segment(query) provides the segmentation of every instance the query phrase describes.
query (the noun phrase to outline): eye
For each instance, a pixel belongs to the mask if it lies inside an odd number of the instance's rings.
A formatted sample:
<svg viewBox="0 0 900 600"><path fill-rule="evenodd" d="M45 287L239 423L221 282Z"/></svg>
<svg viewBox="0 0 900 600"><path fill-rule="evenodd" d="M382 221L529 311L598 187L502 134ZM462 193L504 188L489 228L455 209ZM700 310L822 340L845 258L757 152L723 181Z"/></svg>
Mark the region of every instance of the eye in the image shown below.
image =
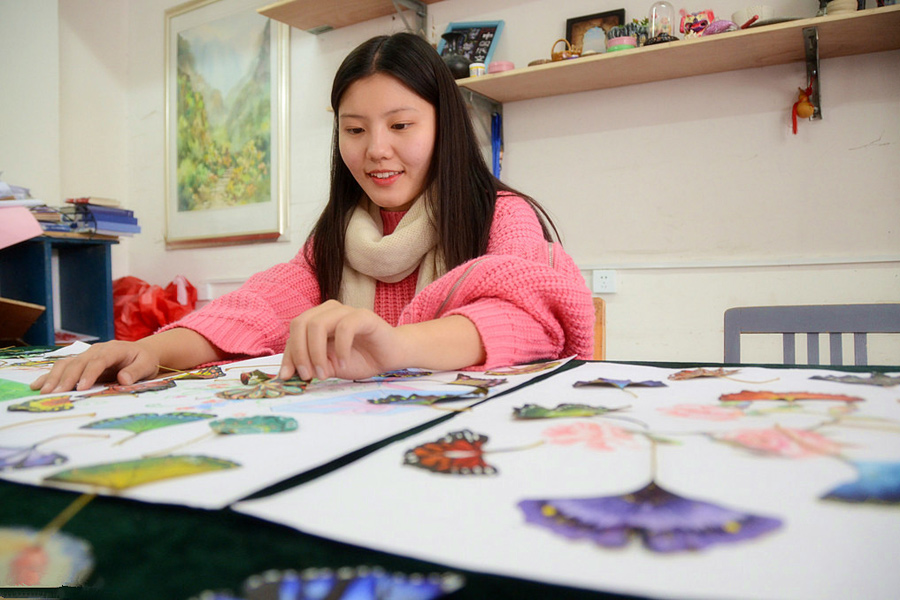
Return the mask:
<svg viewBox="0 0 900 600"><path fill-rule="evenodd" d="M392 128L396 130L405 130L412 126L412 123L405 122L403 123L396 123L392 125Z"/></svg>
<svg viewBox="0 0 900 600"><path fill-rule="evenodd" d="M357 135L363 132L363 128L359 127L346 127L344 130L345 133L349 135Z"/></svg>

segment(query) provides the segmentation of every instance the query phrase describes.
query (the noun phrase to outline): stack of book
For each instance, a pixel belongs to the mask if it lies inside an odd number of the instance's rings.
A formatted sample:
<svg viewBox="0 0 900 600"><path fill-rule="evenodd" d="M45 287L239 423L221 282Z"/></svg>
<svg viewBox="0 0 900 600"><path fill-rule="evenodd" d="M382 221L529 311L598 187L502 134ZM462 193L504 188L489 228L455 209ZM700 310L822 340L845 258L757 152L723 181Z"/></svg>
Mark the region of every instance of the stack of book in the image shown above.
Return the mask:
<svg viewBox="0 0 900 600"><path fill-rule="evenodd" d="M129 236L140 233L141 229L137 219L131 210L121 208L118 200L92 197L70 198L66 200L67 205L59 210L56 217L49 214L39 218L45 231L61 231L108 236Z"/></svg>

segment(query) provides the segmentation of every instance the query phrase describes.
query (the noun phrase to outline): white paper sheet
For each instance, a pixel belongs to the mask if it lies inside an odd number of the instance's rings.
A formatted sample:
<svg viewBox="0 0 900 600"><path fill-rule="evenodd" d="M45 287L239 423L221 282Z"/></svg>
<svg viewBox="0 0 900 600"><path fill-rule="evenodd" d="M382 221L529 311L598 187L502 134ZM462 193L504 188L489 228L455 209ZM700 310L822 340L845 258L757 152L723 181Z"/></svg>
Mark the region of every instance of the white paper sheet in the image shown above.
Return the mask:
<svg viewBox="0 0 900 600"><path fill-rule="evenodd" d="M280 494L235 505L235 510L320 536L467 569L592 589L660 598L759 600L895 599L900 588L900 505L853 503L819 499L835 487L857 479L851 460L900 461L900 387L882 388L809 379L815 375L847 375L828 371L743 369L731 379L668 380L675 370L607 363L588 363L484 404L431 429L395 443L340 470ZM586 498L627 494L647 485L655 463L656 483L677 495L783 521L781 527L755 538L691 551L664 553L650 551L636 534L621 548L606 548L586 539L570 540L545 527L526 523L518 503L526 499ZM465 429L488 437L482 458L499 472L494 475L447 475L404 464L404 455L413 448ZM531 402L551 408L563 402L630 408L601 417L514 421L511 410ZM719 396L744 390L809 391L863 397L863 402L817 400L754 402L740 408L723 404ZM763 446L773 433L791 431L802 443L769 444L778 455L766 455L713 437L738 434ZM666 388L629 388L636 396L616 388L572 387L575 382L598 378L663 381Z"/></svg>
<svg viewBox="0 0 900 600"><path fill-rule="evenodd" d="M65 457L65 463L48 466L0 469L2 479L37 485L48 485L44 478L69 469L119 461L133 460L152 455L200 455L238 463L239 467L144 484L117 492L83 485L53 484L83 491L96 491L149 502L172 503L204 508L221 508L250 494L402 432L445 416L447 409L461 409L485 398L441 403L440 408L418 405L375 405L366 399L390 394L433 393L461 393L475 390L473 386L449 384L460 376L460 372L440 372L422 377L374 382L331 380L314 383L301 395L255 400L226 400L215 396L218 391L240 387L239 373L259 369L270 374L277 373L281 356L272 356L225 365L227 377L211 380L178 381L175 388L126 396L102 396L75 400L72 410L37 413L10 411L9 407L38 396L0 402L0 447L26 449L35 445L41 452L55 452ZM220 418L278 415L295 419L299 427L293 432L210 436L209 418L134 434L123 429L86 429L82 426L105 419L141 414L198 413ZM24 367L25 359L8 361L0 367L0 379L28 383L47 370L47 365ZM490 397L544 373L532 373L486 376L506 382L488 389ZM465 371L465 376L478 377L484 374ZM566 361L558 361L547 367L556 368Z"/></svg>

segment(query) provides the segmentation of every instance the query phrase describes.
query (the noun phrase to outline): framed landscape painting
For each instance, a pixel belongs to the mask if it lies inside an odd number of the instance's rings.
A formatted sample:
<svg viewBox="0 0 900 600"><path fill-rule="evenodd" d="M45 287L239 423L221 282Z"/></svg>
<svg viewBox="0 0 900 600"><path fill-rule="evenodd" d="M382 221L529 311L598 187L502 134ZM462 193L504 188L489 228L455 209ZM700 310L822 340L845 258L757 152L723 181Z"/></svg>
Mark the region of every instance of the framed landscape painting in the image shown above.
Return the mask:
<svg viewBox="0 0 900 600"><path fill-rule="evenodd" d="M288 117L289 27L258 14L256 9L265 4L257 0L194 0L166 11L166 243L168 248L179 248L275 241L286 232L288 199Z"/></svg>

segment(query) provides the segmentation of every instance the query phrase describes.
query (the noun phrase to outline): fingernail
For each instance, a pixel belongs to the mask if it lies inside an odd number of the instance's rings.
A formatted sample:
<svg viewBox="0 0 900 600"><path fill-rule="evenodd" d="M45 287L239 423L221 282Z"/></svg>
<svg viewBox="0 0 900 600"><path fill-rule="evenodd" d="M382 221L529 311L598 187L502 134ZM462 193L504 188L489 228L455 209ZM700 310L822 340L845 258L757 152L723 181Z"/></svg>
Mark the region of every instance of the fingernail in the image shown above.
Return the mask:
<svg viewBox="0 0 900 600"><path fill-rule="evenodd" d="M316 366L315 369L317 376L318 379L323 380L325 379L325 375L324 370L321 366Z"/></svg>
<svg viewBox="0 0 900 600"><path fill-rule="evenodd" d="M300 375L300 378L308 382L311 378L309 370L304 366L300 366L298 370Z"/></svg>

